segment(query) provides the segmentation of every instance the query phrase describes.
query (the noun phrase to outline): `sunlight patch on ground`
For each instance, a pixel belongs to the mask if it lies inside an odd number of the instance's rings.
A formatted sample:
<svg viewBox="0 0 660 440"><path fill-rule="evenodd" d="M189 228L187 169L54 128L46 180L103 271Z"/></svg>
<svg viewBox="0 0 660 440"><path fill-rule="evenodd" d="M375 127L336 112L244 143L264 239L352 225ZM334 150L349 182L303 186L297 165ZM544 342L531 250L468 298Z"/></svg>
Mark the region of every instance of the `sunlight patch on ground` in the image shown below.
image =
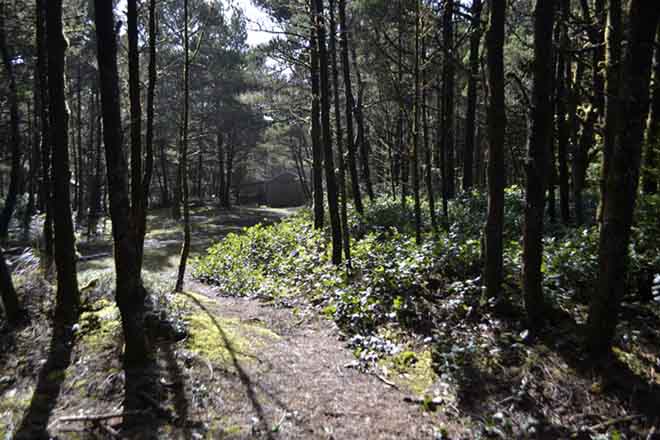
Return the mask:
<svg viewBox="0 0 660 440"><path fill-rule="evenodd" d="M188 313L184 318L187 324L189 335L186 341L186 347L193 352L212 362L230 366L237 361L248 361L253 358L254 350L281 338L276 333L258 324L248 323L235 318L224 318L217 315L207 307L212 306L215 302L201 295L188 292L176 302L183 301Z"/></svg>

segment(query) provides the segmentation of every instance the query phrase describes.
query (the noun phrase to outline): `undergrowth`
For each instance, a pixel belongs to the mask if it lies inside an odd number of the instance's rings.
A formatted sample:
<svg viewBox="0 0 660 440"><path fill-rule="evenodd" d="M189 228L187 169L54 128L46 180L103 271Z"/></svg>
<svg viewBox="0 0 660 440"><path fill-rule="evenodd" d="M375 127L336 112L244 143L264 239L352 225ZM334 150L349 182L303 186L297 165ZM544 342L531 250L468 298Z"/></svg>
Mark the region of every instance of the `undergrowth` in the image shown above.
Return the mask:
<svg viewBox="0 0 660 440"><path fill-rule="evenodd" d="M366 206L363 216L350 215L351 266L333 266L330 261L330 230L314 230L312 215L307 209L271 226L259 225L228 236L195 261L193 275L204 282L217 285L225 295L260 297L281 305L307 304L337 323L356 359L350 366L371 372L390 385L414 392L425 411L433 411L438 401L453 418L474 414L484 415L467 423L475 436L512 438L566 438L583 428L594 434L579 438L625 438L649 429L644 423L629 426L623 431L594 424L588 417L572 417L578 408L603 417L629 412L631 403L623 405L614 393L594 393L594 372L583 375L574 368L585 363L577 347L581 344L578 325L586 319L587 304L597 285L599 232L594 220L582 226L564 225L546 218L543 265L545 298L558 318L537 340L531 340L522 311L521 284L523 192L516 186L505 190L504 277L500 303L484 299L482 281L482 235L487 203L483 193L463 194L450 202L448 228L437 231L425 228L421 245L416 243L411 199L404 210L399 200L380 198ZM636 304L634 319L621 318L615 352L617 358L640 380L620 383L621 390L642 383L651 390L657 383L657 351L653 347L656 306L647 301L660 294L660 197L640 198L630 248L630 266L624 303L642 299L649 305ZM595 219L596 197L586 197L587 218ZM423 225L430 225L428 205L423 203ZM542 418L554 413L552 423Z"/></svg>
<svg viewBox="0 0 660 440"><path fill-rule="evenodd" d="M351 268L330 264L328 230L314 230L310 211L305 210L271 226L258 225L229 236L209 249L207 254L194 262L194 276L204 282L216 285L227 295L256 296L272 299L303 295L350 335L376 337L384 327L398 326L428 337L437 325L429 305L443 298L443 307L455 300L453 312L464 316L483 303L481 279L481 238L487 204L485 194L474 192L460 196L449 204L449 229L435 232L426 228L421 245L415 243L411 199L405 210L398 199L381 198L368 205L363 216L352 215L349 222L351 235ZM597 280L598 228L592 223L581 227L561 225L548 220L544 242L544 285L549 301L558 305L586 303ZM644 197L640 200L630 253L631 276L628 283L630 295L645 287L637 281L643 274L660 274L660 227L657 221L660 216L660 197ZM522 249L521 236L524 202L521 190L513 186L505 191L504 259L505 271L504 295L519 305ZM386 342L359 352L377 358L388 351ZM593 215L595 203L587 203ZM428 217L428 207L423 205L423 211ZM424 225L431 222L425 217Z"/></svg>

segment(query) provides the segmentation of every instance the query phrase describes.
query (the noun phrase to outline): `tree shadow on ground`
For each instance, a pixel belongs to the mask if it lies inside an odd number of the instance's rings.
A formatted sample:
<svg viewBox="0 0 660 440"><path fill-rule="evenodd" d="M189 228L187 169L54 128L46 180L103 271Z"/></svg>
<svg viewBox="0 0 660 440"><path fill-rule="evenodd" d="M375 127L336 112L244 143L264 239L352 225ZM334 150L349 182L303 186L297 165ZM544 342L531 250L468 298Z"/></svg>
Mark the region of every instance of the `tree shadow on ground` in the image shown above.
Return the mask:
<svg viewBox="0 0 660 440"><path fill-rule="evenodd" d="M601 382L600 391L605 395L626 404L634 413L644 416L648 421L656 423L660 421L660 414L658 410L660 406L660 386L655 382L650 382L611 352L609 356L597 359L591 358L586 355L584 339L586 332L583 325L578 324L567 312L554 310L552 314L553 322L539 338L543 342L550 347L568 363L580 376Z"/></svg>
<svg viewBox="0 0 660 440"><path fill-rule="evenodd" d="M125 389L122 434L130 438L134 437L138 438L146 432L154 432L160 427L166 425L172 425L181 429L182 438L192 438L190 427L194 425L189 419L189 403L186 394L186 378L178 364L173 347L176 341L161 339L154 344L154 358L152 363L142 369L125 369L126 379ZM172 396L173 413L164 403L169 401L170 392ZM162 376L167 376L162 380L157 380Z"/></svg>
<svg viewBox="0 0 660 440"><path fill-rule="evenodd" d="M503 363L493 362L487 356L466 354L462 359L460 370L456 376L458 401L457 406L462 413L466 414L479 424L487 436L493 435L502 438L527 438L546 439L569 438L572 432L564 426L550 419L543 404L525 392L518 394L520 379L517 373L512 373L506 370L515 371L525 368L523 358L515 355L510 348L511 342L505 338L497 338L494 348L504 354L501 359ZM515 409L510 406L515 404Z"/></svg>
<svg viewBox="0 0 660 440"><path fill-rule="evenodd" d="M166 370L168 374L169 386L173 395L173 401L176 414L176 424L183 429L183 434L185 438L191 438L190 424L188 419L189 417L189 403L186 395L185 386L185 378L176 358L170 341L165 341L159 345L164 357Z"/></svg>
<svg viewBox="0 0 660 440"><path fill-rule="evenodd" d="M30 439L46 439L50 438L47 431L49 418L56 404L65 375L66 370L70 364L74 340L74 335L68 327L55 326L50 342L48 356L46 361L39 373L36 387L29 406L14 436L15 440Z"/></svg>
<svg viewBox="0 0 660 440"><path fill-rule="evenodd" d="M456 376L458 387L458 408L488 429L493 426L501 428L502 423L495 419L495 414L503 414L510 424L508 435L542 439L567 438L580 433L580 429L590 426L599 426L600 421L615 422L621 414L634 414L651 426L660 422L660 387L636 372L615 356L597 360L591 359L585 354L583 336L585 331L568 312L556 309L549 310L547 327L533 337L519 338L525 317L521 308L509 308L506 315L500 315L502 327L496 335L490 350L498 352L497 362L492 362L489 353L467 354L461 359L459 372ZM526 420L534 419L533 435L525 428ZM596 392L592 388L592 384L598 384ZM602 425L599 429L606 429L611 425Z"/></svg>
<svg viewBox="0 0 660 440"><path fill-rule="evenodd" d="M12 327L5 323L5 325L0 325L0 371L5 371L5 365L9 356L9 354L14 352L16 348L16 340L15 333L18 329ZM3 390L0 388L0 392ZM1 383L0 387L2 387Z"/></svg>
<svg viewBox="0 0 660 440"><path fill-rule="evenodd" d="M256 430L267 439L272 439L273 436L267 420L263 404L261 403L257 394L259 392L265 395L286 413L290 412L286 405L273 393L266 390L257 382L253 381L248 373L241 363L238 356L246 354L241 353L236 350L227 334L213 313L200 301L192 295L189 295L184 293L184 295L196 304L209 318L217 329L222 340L221 342L228 352L230 357L231 364L235 371L244 389L251 406L255 413L257 421Z"/></svg>

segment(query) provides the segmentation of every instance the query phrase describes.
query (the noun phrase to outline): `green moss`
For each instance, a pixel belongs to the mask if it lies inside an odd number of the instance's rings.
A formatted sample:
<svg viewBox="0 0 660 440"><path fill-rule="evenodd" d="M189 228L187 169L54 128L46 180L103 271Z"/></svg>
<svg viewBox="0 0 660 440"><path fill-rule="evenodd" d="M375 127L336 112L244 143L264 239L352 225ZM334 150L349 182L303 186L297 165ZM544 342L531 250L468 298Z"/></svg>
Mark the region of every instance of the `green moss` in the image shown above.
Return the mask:
<svg viewBox="0 0 660 440"><path fill-rule="evenodd" d="M654 376L649 377L648 370L649 372L649 367L647 363L645 363L643 358L635 351L631 352L627 352L617 347L613 347L612 350L616 358L621 362L628 366L628 367L633 373L650 381L658 382Z"/></svg>
<svg viewBox="0 0 660 440"><path fill-rule="evenodd" d="M121 333L121 326L119 310L115 304L106 299L100 299L91 306L92 311L82 312L79 323L81 328L81 343L85 345L86 349L95 352L102 351L109 348L115 347L117 338Z"/></svg>
<svg viewBox="0 0 660 440"><path fill-rule="evenodd" d="M403 351L393 358L394 365L400 370L404 370L412 365L417 362L417 356L415 352L409 351Z"/></svg>
<svg viewBox="0 0 660 440"><path fill-rule="evenodd" d="M194 294L195 300L187 299L190 312L185 319L187 323L189 335L186 344L188 349L211 361L230 365L234 357L243 360L249 360L250 351L262 346L267 343L280 338L276 333L260 325L251 322L247 323L236 319L230 319L212 315L198 307L193 301L213 303L210 299Z"/></svg>
<svg viewBox="0 0 660 440"><path fill-rule="evenodd" d="M206 438L210 440L213 439L221 439L240 435L243 431L243 427L239 425L230 424L226 418L221 418L220 420L216 420L212 422L207 433Z"/></svg>
<svg viewBox="0 0 660 440"><path fill-rule="evenodd" d="M418 353L411 351L404 351L393 357L380 361L381 366L391 369L394 373L392 379L399 385L409 389L417 394L423 394L430 388L437 378L437 376L432 367L431 349L428 349Z"/></svg>
<svg viewBox="0 0 660 440"><path fill-rule="evenodd" d="M7 396L5 393L0 400L0 414L7 412L22 412L29 406L31 399L31 393L24 393L11 396Z"/></svg>

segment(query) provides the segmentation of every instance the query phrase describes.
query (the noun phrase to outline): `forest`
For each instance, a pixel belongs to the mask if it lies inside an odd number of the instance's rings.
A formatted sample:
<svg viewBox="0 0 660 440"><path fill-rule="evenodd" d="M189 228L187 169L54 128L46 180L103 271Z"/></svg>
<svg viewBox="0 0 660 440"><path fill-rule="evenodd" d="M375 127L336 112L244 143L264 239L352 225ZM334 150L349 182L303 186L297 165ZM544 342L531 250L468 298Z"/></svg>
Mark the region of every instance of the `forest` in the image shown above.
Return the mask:
<svg viewBox="0 0 660 440"><path fill-rule="evenodd" d="M0 439L583 439L587 440L660 439L660 3L649 0L0 0Z"/></svg>

